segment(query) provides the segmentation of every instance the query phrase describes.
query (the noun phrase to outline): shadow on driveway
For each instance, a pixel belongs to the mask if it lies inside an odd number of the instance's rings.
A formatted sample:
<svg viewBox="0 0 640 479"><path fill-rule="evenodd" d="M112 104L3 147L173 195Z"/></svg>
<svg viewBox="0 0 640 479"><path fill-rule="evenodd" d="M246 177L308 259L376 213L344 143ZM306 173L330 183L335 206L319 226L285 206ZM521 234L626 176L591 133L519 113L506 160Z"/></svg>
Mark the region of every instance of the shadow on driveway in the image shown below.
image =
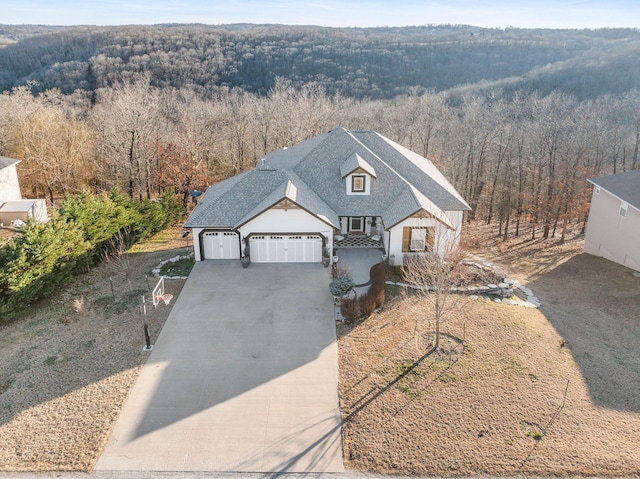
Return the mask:
<svg viewBox="0 0 640 479"><path fill-rule="evenodd" d="M343 472L338 386L337 350L328 272L319 264L254 264L244 270L238 261L207 261L196 264L125 406L96 469L103 470L166 470L264 472Z"/></svg>

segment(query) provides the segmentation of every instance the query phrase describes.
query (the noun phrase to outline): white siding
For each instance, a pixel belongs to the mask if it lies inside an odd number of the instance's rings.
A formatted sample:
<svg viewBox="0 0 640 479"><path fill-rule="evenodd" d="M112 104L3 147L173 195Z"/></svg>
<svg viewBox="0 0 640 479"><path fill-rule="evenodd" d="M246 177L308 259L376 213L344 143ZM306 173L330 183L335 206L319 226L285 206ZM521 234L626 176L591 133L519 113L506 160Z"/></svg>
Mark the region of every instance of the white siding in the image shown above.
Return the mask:
<svg viewBox="0 0 640 479"><path fill-rule="evenodd" d="M200 261L202 260L201 256L200 241L200 234L203 230L203 228L193 228L191 233L192 235L193 244L194 248L194 256L196 261Z"/></svg>
<svg viewBox="0 0 640 479"><path fill-rule="evenodd" d="M443 257L449 251L454 251L459 246L463 215L463 211L447 211L446 214L452 224L456 229L452 230L433 218L409 218L394 226L385 236L388 254L395 256L394 265L403 265L403 254L402 250L403 230L404 227L435 227L436 239L435 237L434 247L439 256Z"/></svg>
<svg viewBox="0 0 640 479"><path fill-rule="evenodd" d="M332 250L333 229L326 223L302 209L296 208L283 209L273 208L265 211L239 228L242 239L252 234L265 234L278 233L294 235L301 234L320 234L327 239L327 246L331 254Z"/></svg>
<svg viewBox="0 0 640 479"><path fill-rule="evenodd" d="M4 168L0 169L0 206L8 201L22 200L18 179L16 165L12 164Z"/></svg>
<svg viewBox="0 0 640 479"><path fill-rule="evenodd" d="M640 271L640 211L629 204L625 216L620 215L622 203L620 199L601 188L598 194L594 188L585 237L584 252L602 257L631 268Z"/></svg>
<svg viewBox="0 0 640 479"><path fill-rule="evenodd" d="M346 195L369 195L371 186L371 175L364 173L360 172L358 173L354 173L350 174L345 178L346 182ZM364 177L364 191L353 191L352 186L353 188L353 176L359 176Z"/></svg>

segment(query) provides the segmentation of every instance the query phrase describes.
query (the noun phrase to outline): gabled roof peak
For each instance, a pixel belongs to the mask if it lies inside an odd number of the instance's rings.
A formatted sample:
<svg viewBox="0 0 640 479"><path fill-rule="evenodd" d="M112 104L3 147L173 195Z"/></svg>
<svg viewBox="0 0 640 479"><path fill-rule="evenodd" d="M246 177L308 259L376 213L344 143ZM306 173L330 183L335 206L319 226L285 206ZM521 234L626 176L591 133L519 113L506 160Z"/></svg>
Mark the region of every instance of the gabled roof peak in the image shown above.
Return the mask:
<svg viewBox="0 0 640 479"><path fill-rule="evenodd" d="M589 182L604 189L621 200L626 202L635 208L640 210L640 168L636 170L588 179Z"/></svg>
<svg viewBox="0 0 640 479"><path fill-rule="evenodd" d="M297 188L290 178L287 182L285 196L293 201L297 201Z"/></svg>
<svg viewBox="0 0 640 479"><path fill-rule="evenodd" d="M4 157L0 156L0 170L12 165L16 165L21 162L21 160L17 160L12 158Z"/></svg>
<svg viewBox="0 0 640 479"><path fill-rule="evenodd" d="M345 160L342 164L340 168L341 177L344 178L348 175L359 169L364 171L374 177L378 177L376 175L375 169L357 153L354 153Z"/></svg>

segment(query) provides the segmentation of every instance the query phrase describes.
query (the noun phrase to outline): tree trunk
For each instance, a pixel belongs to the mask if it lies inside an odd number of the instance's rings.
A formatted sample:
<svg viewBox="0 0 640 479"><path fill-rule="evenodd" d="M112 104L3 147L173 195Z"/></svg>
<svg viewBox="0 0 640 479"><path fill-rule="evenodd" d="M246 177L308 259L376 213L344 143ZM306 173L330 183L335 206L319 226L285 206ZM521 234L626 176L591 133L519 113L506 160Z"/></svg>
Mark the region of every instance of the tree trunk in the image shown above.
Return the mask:
<svg viewBox="0 0 640 479"><path fill-rule="evenodd" d="M505 224L504 228L503 241L506 241L508 237L508 231L510 219L510 208L507 208L505 218Z"/></svg>
<svg viewBox="0 0 640 479"><path fill-rule="evenodd" d="M561 234L560 243L564 243L568 225L568 207L566 204L563 219L562 230Z"/></svg>
<svg viewBox="0 0 640 479"><path fill-rule="evenodd" d="M151 163L148 159L146 160L145 161L145 167L146 195L147 199L151 200Z"/></svg>
<svg viewBox="0 0 640 479"><path fill-rule="evenodd" d="M133 200L134 186L134 178L133 174L134 166L134 152L135 130L130 133L132 134L130 147L129 152L129 184L128 191L130 200Z"/></svg>
<svg viewBox="0 0 640 479"><path fill-rule="evenodd" d="M440 348L440 325L441 315L440 306L441 308L440 301L441 301L440 296L440 291L436 291L435 294L436 294L435 315L435 326L436 330L435 333L435 342L434 347L437 352ZM436 289L442 286L440 285L436 285Z"/></svg>

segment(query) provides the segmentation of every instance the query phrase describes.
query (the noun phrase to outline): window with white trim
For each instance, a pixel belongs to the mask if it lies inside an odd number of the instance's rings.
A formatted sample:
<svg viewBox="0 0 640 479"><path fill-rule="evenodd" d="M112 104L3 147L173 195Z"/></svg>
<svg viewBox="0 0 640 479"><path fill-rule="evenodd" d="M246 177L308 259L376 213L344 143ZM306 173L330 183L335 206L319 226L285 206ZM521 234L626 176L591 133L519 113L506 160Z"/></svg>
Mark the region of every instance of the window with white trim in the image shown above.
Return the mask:
<svg viewBox="0 0 640 479"><path fill-rule="evenodd" d="M425 227L410 227L403 227L402 248L402 253L434 252L435 231L435 227L431 226Z"/></svg>
<svg viewBox="0 0 640 479"><path fill-rule="evenodd" d="M351 217L350 219L349 226L349 230L352 232L363 232L364 230L364 225L363 218L361 217Z"/></svg>
<svg viewBox="0 0 640 479"><path fill-rule="evenodd" d="M346 191L346 195L370 195L371 180L371 176L363 172L357 171L345 177Z"/></svg>
<svg viewBox="0 0 640 479"><path fill-rule="evenodd" d="M411 230L410 245L410 251L426 251L426 246L427 228L415 228Z"/></svg>

